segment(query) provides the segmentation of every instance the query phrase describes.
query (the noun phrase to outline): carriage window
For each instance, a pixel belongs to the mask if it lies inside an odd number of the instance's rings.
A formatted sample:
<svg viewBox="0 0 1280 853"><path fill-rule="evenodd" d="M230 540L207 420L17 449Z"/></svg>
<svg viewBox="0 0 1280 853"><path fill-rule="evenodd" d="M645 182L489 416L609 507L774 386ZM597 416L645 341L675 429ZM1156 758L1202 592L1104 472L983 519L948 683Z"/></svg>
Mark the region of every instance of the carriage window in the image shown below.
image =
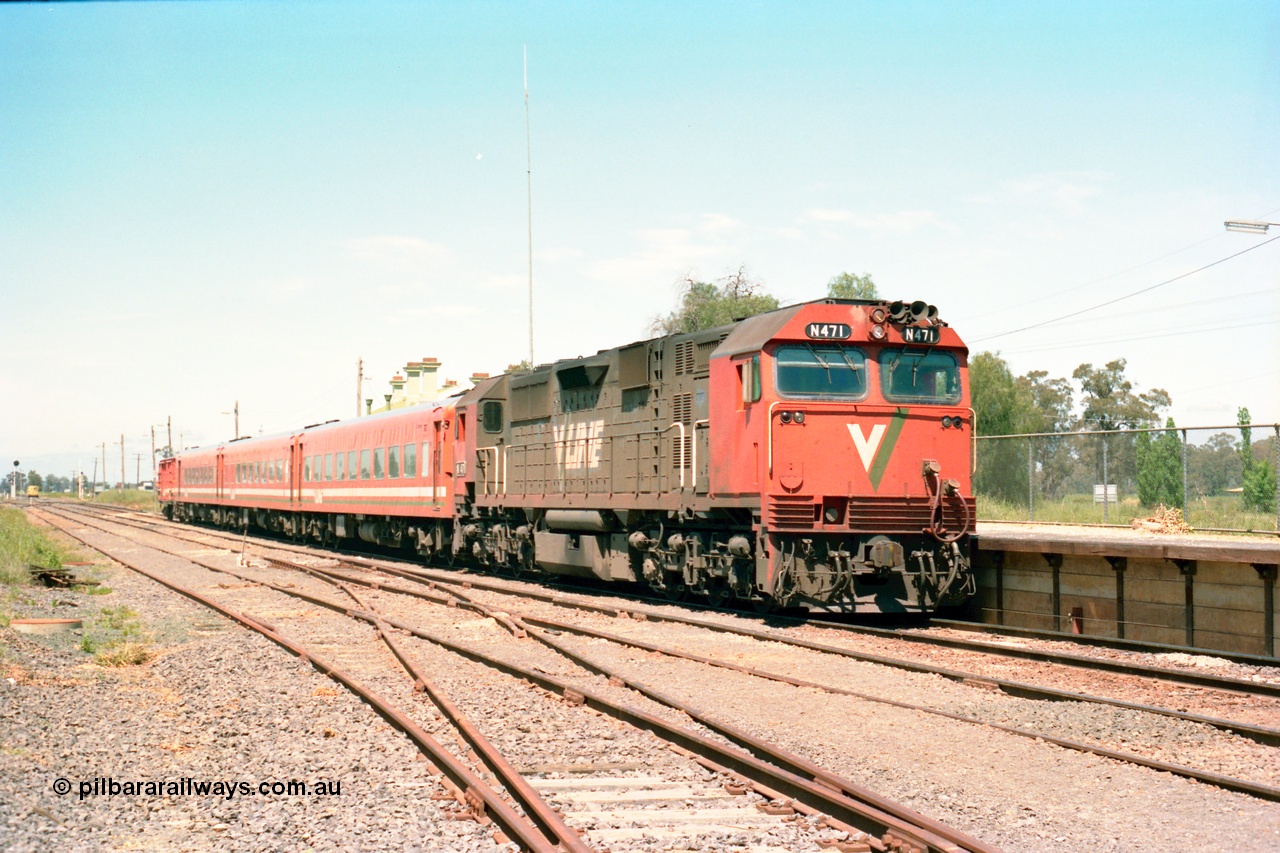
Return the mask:
<svg viewBox="0 0 1280 853"><path fill-rule="evenodd" d="M352 480L357 479L358 474L357 451L349 451L347 454L347 478Z"/></svg>
<svg viewBox="0 0 1280 853"><path fill-rule="evenodd" d="M879 358L882 388L886 400L897 402L918 402L923 403L954 404L960 401L961 393L958 363L954 355L929 349L894 349L882 351Z"/></svg>
<svg viewBox="0 0 1280 853"><path fill-rule="evenodd" d="M334 465L333 454L324 454L324 479L331 482L334 478Z"/></svg>
<svg viewBox="0 0 1280 853"><path fill-rule="evenodd" d="M388 478L399 478L400 474L399 458L400 450L399 446L392 446L388 448Z"/></svg>
<svg viewBox="0 0 1280 853"><path fill-rule="evenodd" d="M384 465L385 449L380 447L373 450L373 479L382 479L384 475Z"/></svg>
<svg viewBox="0 0 1280 853"><path fill-rule="evenodd" d="M307 482L311 482L311 457L304 457L304 463L303 480Z"/></svg>
<svg viewBox="0 0 1280 853"><path fill-rule="evenodd" d="M344 453L339 452L335 456L335 463L336 467L334 480L343 480L345 477L345 460L346 458Z"/></svg>
<svg viewBox="0 0 1280 853"><path fill-rule="evenodd" d="M370 479L370 463L371 455L369 449L360 450L360 479Z"/></svg>
<svg viewBox="0 0 1280 853"><path fill-rule="evenodd" d="M848 346L826 344L782 345L775 354L777 388L780 395L790 397L861 399L867 395L865 354L860 350Z"/></svg>
<svg viewBox="0 0 1280 853"><path fill-rule="evenodd" d="M423 462L422 466L423 476L429 476L434 469L434 464L432 459L430 442L424 441L422 445L422 458Z"/></svg>
<svg viewBox="0 0 1280 853"><path fill-rule="evenodd" d="M411 443L403 446L403 476L407 478L411 478L416 476L416 444Z"/></svg>

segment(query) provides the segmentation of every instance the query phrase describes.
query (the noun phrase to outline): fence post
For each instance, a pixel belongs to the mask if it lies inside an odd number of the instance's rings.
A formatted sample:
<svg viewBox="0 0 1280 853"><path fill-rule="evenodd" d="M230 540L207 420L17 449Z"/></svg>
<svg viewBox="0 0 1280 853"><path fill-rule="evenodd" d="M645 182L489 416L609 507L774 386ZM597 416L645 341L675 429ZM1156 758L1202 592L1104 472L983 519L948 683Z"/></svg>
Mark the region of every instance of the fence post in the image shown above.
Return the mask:
<svg viewBox="0 0 1280 853"><path fill-rule="evenodd" d="M1277 503L1276 507L1277 517L1276 521L1277 525L1277 530L1280 531L1280 424L1273 425L1274 432L1273 449L1273 469L1276 473L1276 483L1277 481L1276 495Z"/></svg>
<svg viewBox="0 0 1280 853"><path fill-rule="evenodd" d="M1103 524L1109 523L1109 484L1108 471L1107 448L1107 440L1105 434L1102 437L1102 463L1103 485L1103 501L1104 515Z"/></svg>
<svg viewBox="0 0 1280 853"><path fill-rule="evenodd" d="M1183 494L1182 509L1184 522L1187 522L1188 504L1188 462L1187 429L1182 429L1182 480Z"/></svg>
<svg viewBox="0 0 1280 853"><path fill-rule="evenodd" d="M1033 438L1028 437L1028 495L1029 521L1034 521L1034 467Z"/></svg>

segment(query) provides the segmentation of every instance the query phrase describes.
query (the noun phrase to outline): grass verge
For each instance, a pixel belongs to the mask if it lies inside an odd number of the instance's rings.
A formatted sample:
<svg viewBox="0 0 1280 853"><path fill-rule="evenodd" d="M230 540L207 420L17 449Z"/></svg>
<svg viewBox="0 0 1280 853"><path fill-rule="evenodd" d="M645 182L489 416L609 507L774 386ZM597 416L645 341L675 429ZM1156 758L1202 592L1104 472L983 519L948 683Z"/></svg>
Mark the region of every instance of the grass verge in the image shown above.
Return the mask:
<svg viewBox="0 0 1280 853"><path fill-rule="evenodd" d="M0 585L15 586L26 584L31 581L28 564L53 569L61 568L68 555L67 550L44 536L42 532L29 522L22 511L10 508L0 508Z"/></svg>

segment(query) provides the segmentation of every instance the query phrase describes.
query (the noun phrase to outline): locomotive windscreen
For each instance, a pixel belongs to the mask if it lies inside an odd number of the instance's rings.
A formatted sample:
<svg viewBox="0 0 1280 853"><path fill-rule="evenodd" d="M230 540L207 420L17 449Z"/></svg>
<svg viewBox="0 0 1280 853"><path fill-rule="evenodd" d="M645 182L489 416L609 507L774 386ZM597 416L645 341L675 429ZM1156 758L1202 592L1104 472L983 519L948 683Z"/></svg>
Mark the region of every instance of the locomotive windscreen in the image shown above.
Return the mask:
<svg viewBox="0 0 1280 853"><path fill-rule="evenodd" d="M782 395L790 397L827 397L860 398L867 392L865 354L856 348L838 345L805 345L783 345L775 352L777 389Z"/></svg>
<svg viewBox="0 0 1280 853"><path fill-rule="evenodd" d="M956 358L949 353L925 349L894 349L882 351L879 357L882 388L885 399L893 402L958 403L961 397L959 370Z"/></svg>

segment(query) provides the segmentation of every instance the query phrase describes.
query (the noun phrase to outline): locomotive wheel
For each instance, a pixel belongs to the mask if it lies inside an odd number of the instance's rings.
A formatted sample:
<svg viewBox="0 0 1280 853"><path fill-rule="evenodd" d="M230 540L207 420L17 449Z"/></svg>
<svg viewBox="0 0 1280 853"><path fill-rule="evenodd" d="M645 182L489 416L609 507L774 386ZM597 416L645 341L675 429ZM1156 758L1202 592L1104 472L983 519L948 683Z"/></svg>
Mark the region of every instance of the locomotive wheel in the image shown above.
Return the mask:
<svg viewBox="0 0 1280 853"><path fill-rule="evenodd" d="M776 603L772 597L767 595L761 595L750 599L750 604L753 611L758 614L762 615L766 615L773 612L777 609Z"/></svg>
<svg viewBox="0 0 1280 853"><path fill-rule="evenodd" d="M707 598L710 605L718 609L723 607L734 598L733 590L721 580L717 579L707 587L706 592Z"/></svg>
<svg viewBox="0 0 1280 853"><path fill-rule="evenodd" d="M677 580L673 581L669 581L662 587L656 590L669 601L677 602L685 600L689 594L689 590L682 580Z"/></svg>

